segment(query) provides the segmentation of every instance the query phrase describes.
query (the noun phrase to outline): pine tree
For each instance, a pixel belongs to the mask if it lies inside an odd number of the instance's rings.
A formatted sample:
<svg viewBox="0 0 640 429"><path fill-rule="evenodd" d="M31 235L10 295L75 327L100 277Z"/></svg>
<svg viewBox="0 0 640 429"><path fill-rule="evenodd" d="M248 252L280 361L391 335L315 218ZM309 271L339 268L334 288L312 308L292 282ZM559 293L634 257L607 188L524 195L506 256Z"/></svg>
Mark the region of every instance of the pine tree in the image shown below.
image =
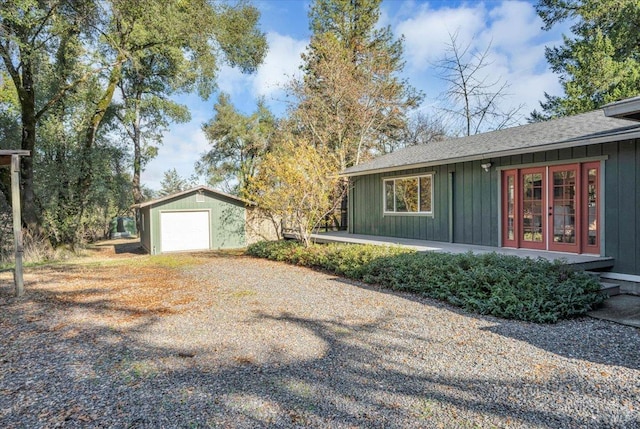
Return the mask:
<svg viewBox="0 0 640 429"><path fill-rule="evenodd" d="M379 7L381 0L316 0L310 9L310 25L313 35L307 51L303 56L303 79L293 82L290 90L299 102L293 112L297 132L318 147L326 148L338 157L340 169L355 165L371 157L384 152L402 139L406 125L408 111L418 106L423 96L399 76L403 69L403 39L394 39L390 27L376 28L380 13Z"/></svg>
<svg viewBox="0 0 640 429"><path fill-rule="evenodd" d="M562 46L546 47L546 57L553 71L559 75L564 94L560 96L545 94L545 101L541 102L542 112L533 111L529 120L536 121L593 110L607 103L640 94L640 32L638 28L640 21L640 3L636 0L541 0L535 8L543 21L547 30L562 22L569 20L576 22L571 27L572 37L564 36Z"/></svg>

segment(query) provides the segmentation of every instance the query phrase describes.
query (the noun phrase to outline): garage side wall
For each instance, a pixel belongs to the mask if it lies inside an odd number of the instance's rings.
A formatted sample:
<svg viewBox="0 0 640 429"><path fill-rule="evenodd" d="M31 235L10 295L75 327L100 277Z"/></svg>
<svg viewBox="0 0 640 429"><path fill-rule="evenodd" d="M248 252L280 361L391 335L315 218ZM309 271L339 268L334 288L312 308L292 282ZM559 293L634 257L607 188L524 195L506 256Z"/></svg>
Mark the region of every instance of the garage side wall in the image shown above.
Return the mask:
<svg viewBox="0 0 640 429"><path fill-rule="evenodd" d="M246 211L243 203L208 192L203 192L203 201L197 202L197 193L185 195L156 204L150 209L151 229L150 227L151 245L150 254L157 254L162 252L160 214L165 211L195 211L208 210L210 215L210 235L209 240L211 249L222 249L241 248L246 245L245 219Z"/></svg>
<svg viewBox="0 0 640 429"><path fill-rule="evenodd" d="M152 249L151 238L151 226L150 207L144 207L139 210L139 224L140 229L139 233L142 246L150 253Z"/></svg>

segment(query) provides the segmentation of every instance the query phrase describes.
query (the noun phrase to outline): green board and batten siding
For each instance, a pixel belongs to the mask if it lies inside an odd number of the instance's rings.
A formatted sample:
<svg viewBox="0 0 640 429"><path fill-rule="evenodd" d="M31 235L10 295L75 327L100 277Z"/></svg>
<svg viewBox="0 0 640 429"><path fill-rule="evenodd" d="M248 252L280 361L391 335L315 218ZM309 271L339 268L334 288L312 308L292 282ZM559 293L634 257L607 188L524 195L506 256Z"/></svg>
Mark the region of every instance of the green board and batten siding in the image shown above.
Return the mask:
<svg viewBox="0 0 640 429"><path fill-rule="evenodd" d="M162 253L160 220L162 212L185 211L209 211L210 226L209 231L209 236L210 249L226 249L241 248L246 246L246 208L244 203L240 201L221 194L210 192L205 190L199 194L204 198L202 202L197 201L197 192L190 193L163 200L145 207L140 207L141 222L142 226L141 235L141 241L144 247L152 254Z"/></svg>
<svg viewBox="0 0 640 429"><path fill-rule="evenodd" d="M440 241L451 241L459 243L498 247L500 238L500 170L510 166L537 165L559 162L573 163L577 160L604 159L604 190L602 194L604 206L604 230L603 255L615 258L614 272L640 275L640 140L622 141L516 155L490 159L493 165L488 173L480 165L485 161L473 161L351 177L349 233ZM392 177L428 173L433 171L433 215L383 215L383 179Z"/></svg>

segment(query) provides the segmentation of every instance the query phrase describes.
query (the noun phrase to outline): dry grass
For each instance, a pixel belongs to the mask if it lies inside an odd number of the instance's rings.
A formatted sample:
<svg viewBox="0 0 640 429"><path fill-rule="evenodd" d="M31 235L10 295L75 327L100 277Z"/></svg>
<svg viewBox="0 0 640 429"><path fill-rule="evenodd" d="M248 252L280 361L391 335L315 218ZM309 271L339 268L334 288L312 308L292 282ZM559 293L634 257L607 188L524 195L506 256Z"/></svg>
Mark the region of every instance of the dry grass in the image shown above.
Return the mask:
<svg viewBox="0 0 640 429"><path fill-rule="evenodd" d="M101 315L113 322L121 323L131 321L143 316L160 316L184 312L187 304L194 302L193 288L186 287L182 271L211 261L211 257L232 256L239 256L241 251L227 252L181 253L153 256L145 255L140 250L136 240L117 240L110 242L102 242L87 249L82 256L66 261L27 269L25 275L26 292L30 298L42 304L69 306L80 305L94 305L103 311L95 313ZM11 272L0 273L0 285L12 282ZM12 298L0 295L0 300ZM6 287L2 290L10 292Z"/></svg>

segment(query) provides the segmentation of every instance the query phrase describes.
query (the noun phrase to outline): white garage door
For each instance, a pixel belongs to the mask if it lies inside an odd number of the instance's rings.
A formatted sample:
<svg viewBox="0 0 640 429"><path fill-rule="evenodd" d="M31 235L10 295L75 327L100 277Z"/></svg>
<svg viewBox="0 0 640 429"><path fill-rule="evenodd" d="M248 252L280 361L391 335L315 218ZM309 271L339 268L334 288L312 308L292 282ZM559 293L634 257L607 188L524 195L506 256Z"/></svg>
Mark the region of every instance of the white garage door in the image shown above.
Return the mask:
<svg viewBox="0 0 640 429"><path fill-rule="evenodd" d="M161 248L162 252L194 250L202 250L209 249L210 231L209 211L187 211L185 212L160 212L160 234Z"/></svg>

